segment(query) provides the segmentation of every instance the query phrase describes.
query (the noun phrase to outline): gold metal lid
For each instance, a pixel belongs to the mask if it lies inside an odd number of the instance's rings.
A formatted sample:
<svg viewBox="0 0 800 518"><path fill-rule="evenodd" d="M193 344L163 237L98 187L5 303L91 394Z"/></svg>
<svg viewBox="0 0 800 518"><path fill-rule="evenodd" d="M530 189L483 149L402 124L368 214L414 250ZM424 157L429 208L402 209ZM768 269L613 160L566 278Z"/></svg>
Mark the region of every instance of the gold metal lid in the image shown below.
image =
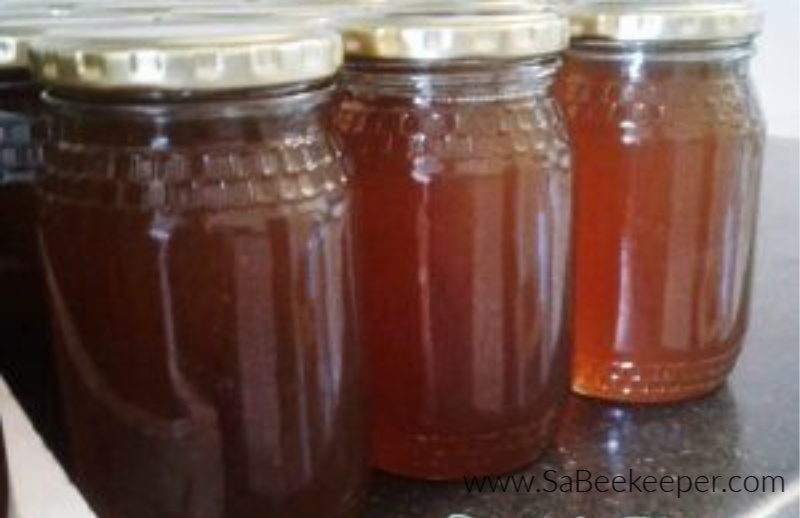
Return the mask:
<svg viewBox="0 0 800 518"><path fill-rule="evenodd" d="M557 0L405 0L401 3L383 6L384 11L392 13L414 11L421 15L427 12L444 12L448 9L452 12L464 13L477 11L492 12L496 11L509 12L552 10L561 5Z"/></svg>
<svg viewBox="0 0 800 518"><path fill-rule="evenodd" d="M347 57L378 59L437 60L495 58L518 58L549 54L563 50L568 44L569 29L566 19L550 11L544 10L534 10L510 12L503 9L492 10L478 6L457 12L432 9L402 10L388 12L382 16L348 23L341 28Z"/></svg>
<svg viewBox="0 0 800 518"><path fill-rule="evenodd" d="M42 23L38 20L30 20L29 24L21 21L9 22L11 21L0 20L0 69L28 68L29 63L28 56L28 46L29 42L44 33L44 28Z"/></svg>
<svg viewBox="0 0 800 518"><path fill-rule="evenodd" d="M299 23L335 27L337 19L355 15L349 10L343 12L341 8L336 7L325 4L312 6L304 4L295 5L273 4L257 4L221 4L210 6L191 6L185 7L177 6L164 16L166 20L174 20L180 22L199 22L197 21L232 23L251 23L256 20L271 23L280 23L284 20L294 24Z"/></svg>
<svg viewBox="0 0 800 518"><path fill-rule="evenodd" d="M183 24L164 23L147 27L131 27L112 30L74 31L53 32L34 44L32 54L34 71L45 84L99 89L210 90L219 90L288 84L325 78L335 74L342 61L342 47L340 37L334 32L320 29L310 30L308 26L256 24Z"/></svg>
<svg viewBox="0 0 800 518"><path fill-rule="evenodd" d="M74 11L75 7L73 4L65 3L41 4L21 3L9 3L5 4L0 4L0 19L5 20L10 20L16 18L30 18L34 17L45 18L68 16Z"/></svg>
<svg viewBox="0 0 800 518"><path fill-rule="evenodd" d="M147 14L160 15L186 9L195 9L212 8L220 6L231 7L240 7L249 5L236 0L227 0L223 4L216 0L101 0L83 0L74 7L74 12L80 15L95 13L114 14L120 16L125 16L131 14Z"/></svg>
<svg viewBox="0 0 800 518"><path fill-rule="evenodd" d="M150 21L151 17L133 16L122 18L98 15L90 17L78 17L71 15L36 13L31 12L24 15L0 16L0 69L21 68L26 69L30 67L29 48L32 42L44 36L50 31L62 29L69 27L102 26L118 25L122 24L127 25Z"/></svg>
<svg viewBox="0 0 800 518"><path fill-rule="evenodd" d="M213 5L193 5L189 3L186 7L178 5L163 19L184 22L211 22L238 23L256 20L277 23L303 24L331 29L336 31L350 20L355 20L377 15L383 12L385 5L362 1L348 0L253 0L245 3L219 2Z"/></svg>
<svg viewBox="0 0 800 518"><path fill-rule="evenodd" d="M424 15L429 14L434 16L446 14L484 14L488 15L532 13L551 10L551 6L544 0L406 0L395 5L384 5L381 9L384 14L411 14Z"/></svg>
<svg viewBox="0 0 800 518"><path fill-rule="evenodd" d="M43 34L47 28L71 16L76 4L72 2L53 2L39 3L16 1L12 2L0 3L0 69L19 68L28 68L28 44L30 40Z"/></svg>
<svg viewBox="0 0 800 518"><path fill-rule="evenodd" d="M762 30L762 14L752 3L745 1L718 1L704 0L698 1L676 0L656 1L616 0L577 5L569 11L573 39L593 39L626 42L691 41L708 41L752 38Z"/></svg>

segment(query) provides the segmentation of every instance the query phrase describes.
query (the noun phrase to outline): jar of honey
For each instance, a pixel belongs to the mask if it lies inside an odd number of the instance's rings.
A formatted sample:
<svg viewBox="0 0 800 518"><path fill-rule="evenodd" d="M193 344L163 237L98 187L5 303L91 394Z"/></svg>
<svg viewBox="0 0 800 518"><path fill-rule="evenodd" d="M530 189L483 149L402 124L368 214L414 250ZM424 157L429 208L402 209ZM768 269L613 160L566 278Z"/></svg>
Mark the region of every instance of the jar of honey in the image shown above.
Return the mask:
<svg viewBox="0 0 800 518"><path fill-rule="evenodd" d="M747 70L753 41L760 28L760 16L748 3L671 2L604 2L578 7L572 12L573 38L557 87L573 143L576 177L575 340L573 389L579 393L606 399L640 403L677 401L705 394L721 385L736 362L747 323L764 131L764 126Z"/></svg>
<svg viewBox="0 0 800 518"><path fill-rule="evenodd" d="M23 21L0 18L0 208L0 309L1 363L9 372L15 360L9 357L19 353L29 356L47 342L48 317L36 242L36 199L34 181L39 158L33 138L34 128L39 112L39 90L30 73L27 49L29 41L42 33L42 20L31 19Z"/></svg>
<svg viewBox="0 0 800 518"><path fill-rule="evenodd" d="M107 518L351 517L361 500L366 475L361 400L360 356L356 341L349 178L330 130L331 81L343 58L340 38L334 33L294 26L161 24L150 27L67 29L49 34L34 48L35 69L45 86L44 103L48 129L41 189L41 247L57 335L57 346L76 480L98 515Z"/></svg>
<svg viewBox="0 0 800 518"><path fill-rule="evenodd" d="M547 12L507 14L474 9L467 14L402 12L343 25L346 52L341 101L334 120L354 169L357 262L360 269L362 334L367 351L372 463L380 469L416 478L439 479L505 472L532 462L547 444L568 385L567 311L570 238L571 184L569 150L559 113L549 89L568 35L566 20Z"/></svg>
<svg viewBox="0 0 800 518"><path fill-rule="evenodd" d="M9 5L0 8L0 371L26 409L34 415L49 443L59 452L63 441L63 430L58 409L60 402L56 386L47 301L38 250L36 228L37 211L36 182L40 155L36 141L40 110L39 89L32 77L28 55L28 46L31 40L41 35L49 15L45 12L18 12Z"/></svg>

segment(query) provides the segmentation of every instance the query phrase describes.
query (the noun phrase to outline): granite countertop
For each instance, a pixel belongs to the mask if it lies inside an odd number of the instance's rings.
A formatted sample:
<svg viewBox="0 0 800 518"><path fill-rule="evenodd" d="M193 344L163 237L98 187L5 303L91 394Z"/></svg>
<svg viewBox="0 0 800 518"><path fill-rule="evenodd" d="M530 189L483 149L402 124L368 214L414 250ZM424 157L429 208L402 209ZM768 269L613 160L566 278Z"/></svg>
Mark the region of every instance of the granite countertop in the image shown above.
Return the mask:
<svg viewBox="0 0 800 518"><path fill-rule="evenodd" d="M798 463L800 437L798 312L798 141L785 139L769 139L763 182L751 323L741 359L726 386L711 396L681 405L644 408L603 404L577 397L571 399L554 446L537 464L519 472L523 475L534 475L539 482L547 469L574 476L577 469L610 475L635 471L637 475L710 476L783 476L785 483L783 493L688 492L678 498L675 493L605 493L515 492L467 491L464 483L419 483L378 474L368 507L367 518L691 518L795 518L800 516L800 479ZM548 488L550 483L536 482L536 486Z"/></svg>

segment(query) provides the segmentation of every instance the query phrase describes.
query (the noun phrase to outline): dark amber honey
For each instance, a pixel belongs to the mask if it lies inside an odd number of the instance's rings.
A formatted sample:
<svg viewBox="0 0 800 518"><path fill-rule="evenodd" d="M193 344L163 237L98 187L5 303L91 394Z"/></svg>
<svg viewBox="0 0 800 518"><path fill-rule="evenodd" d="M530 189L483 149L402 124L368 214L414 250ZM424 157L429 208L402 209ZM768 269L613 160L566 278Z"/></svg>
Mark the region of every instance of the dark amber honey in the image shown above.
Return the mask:
<svg viewBox="0 0 800 518"><path fill-rule="evenodd" d="M566 143L555 105L546 93L553 65L549 60L525 64L503 63L476 67L386 69L363 62L344 77L345 98L336 118L347 152L353 161L358 260L360 271L363 333L368 352L373 464L381 469L413 477L438 479L507 471L531 462L546 446L567 387L568 362L566 311L571 181Z"/></svg>
<svg viewBox="0 0 800 518"><path fill-rule="evenodd" d="M34 129L39 113L39 89L26 71L14 69L0 69L0 208L0 316L0 342L10 355L9 348L18 349L21 343L32 344L28 347L41 348L48 339L48 318L36 242L36 198L34 181L38 164L38 154L34 140Z"/></svg>
<svg viewBox="0 0 800 518"><path fill-rule="evenodd" d="M327 136L327 89L285 94L256 93L160 100L75 92L55 92L46 98L51 137L46 149L42 194L42 248L54 313L76 481L102 518L249 518L350 517L360 499L365 477L361 413L360 358L355 339L349 191L337 150Z"/></svg>

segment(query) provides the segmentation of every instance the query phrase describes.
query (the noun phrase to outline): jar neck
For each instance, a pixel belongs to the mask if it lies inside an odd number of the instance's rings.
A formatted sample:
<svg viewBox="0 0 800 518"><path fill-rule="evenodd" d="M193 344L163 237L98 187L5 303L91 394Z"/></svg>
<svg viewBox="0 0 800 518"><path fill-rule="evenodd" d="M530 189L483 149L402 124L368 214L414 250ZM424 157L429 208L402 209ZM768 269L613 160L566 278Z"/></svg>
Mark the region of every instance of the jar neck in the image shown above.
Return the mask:
<svg viewBox="0 0 800 518"><path fill-rule="evenodd" d="M610 80L621 79L632 82L639 82L658 78L662 80L716 80L734 77L747 80L749 73L749 60L753 53L752 41L695 43L687 44L665 43L652 44L585 41L577 41L572 44L565 57L568 70L575 70L576 66L599 80L605 78Z"/></svg>
<svg viewBox="0 0 800 518"><path fill-rule="evenodd" d="M148 118L164 116L173 119L210 119L223 117L276 116L292 115L316 109L330 101L333 91L333 83L329 80L323 82L309 83L288 86L211 92L197 91L99 91L85 89L52 87L46 89L43 97L48 107L57 111L80 111L83 116L95 114L105 117L123 116Z"/></svg>
<svg viewBox="0 0 800 518"><path fill-rule="evenodd" d="M723 64L746 61L753 55L754 51L752 40L695 42L628 42L589 40L574 40L567 52L567 57L599 61L637 61L646 60L652 62L675 63L718 63Z"/></svg>
<svg viewBox="0 0 800 518"><path fill-rule="evenodd" d="M546 94L561 60L553 55L534 59L518 60L487 60L453 61L436 64L401 61L388 62L376 61L351 61L345 65L342 75L342 86L345 91L360 98L392 98L400 100L411 100L416 103L437 102L462 102L475 103L508 100L542 95Z"/></svg>

